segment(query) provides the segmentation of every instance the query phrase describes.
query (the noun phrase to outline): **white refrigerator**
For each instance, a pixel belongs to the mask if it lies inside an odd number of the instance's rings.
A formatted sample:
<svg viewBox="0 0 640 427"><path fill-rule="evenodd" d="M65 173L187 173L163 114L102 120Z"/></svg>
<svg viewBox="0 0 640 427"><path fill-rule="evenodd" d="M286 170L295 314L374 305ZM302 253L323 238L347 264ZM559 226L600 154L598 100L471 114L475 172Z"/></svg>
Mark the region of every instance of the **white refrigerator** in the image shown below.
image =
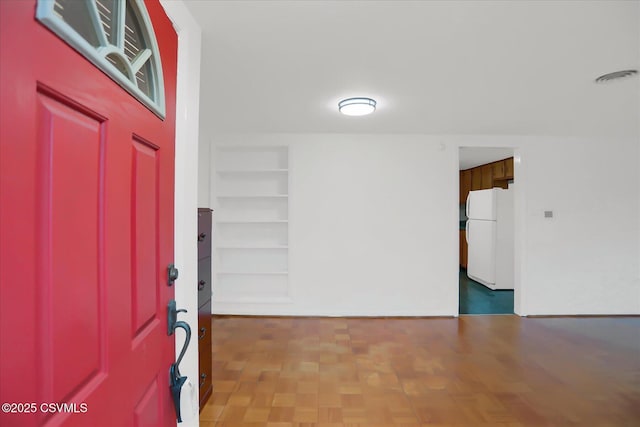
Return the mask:
<svg viewBox="0 0 640 427"><path fill-rule="evenodd" d="M468 244L467 274L469 278L478 282L493 290L514 288L514 209L513 184L507 189L495 188L484 190L470 191L466 203L466 215L468 219L466 223L466 237Z"/></svg>

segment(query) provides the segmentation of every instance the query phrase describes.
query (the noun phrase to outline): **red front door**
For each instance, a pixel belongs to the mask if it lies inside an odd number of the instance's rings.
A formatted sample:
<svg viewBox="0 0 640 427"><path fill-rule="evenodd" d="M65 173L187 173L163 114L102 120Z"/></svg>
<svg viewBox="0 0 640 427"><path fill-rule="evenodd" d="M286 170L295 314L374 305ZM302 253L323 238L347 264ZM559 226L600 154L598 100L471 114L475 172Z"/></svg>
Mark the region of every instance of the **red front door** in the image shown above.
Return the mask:
<svg viewBox="0 0 640 427"><path fill-rule="evenodd" d="M158 0L146 1L160 50L165 84L166 119L159 118L57 36L35 20L35 1L1 0L0 11L0 403L4 403L0 417L1 426L174 426L176 421L169 390L169 368L174 358L174 336L167 336L167 304L173 297L173 288L167 285L167 265L173 261L173 219L175 106L177 37Z"/></svg>

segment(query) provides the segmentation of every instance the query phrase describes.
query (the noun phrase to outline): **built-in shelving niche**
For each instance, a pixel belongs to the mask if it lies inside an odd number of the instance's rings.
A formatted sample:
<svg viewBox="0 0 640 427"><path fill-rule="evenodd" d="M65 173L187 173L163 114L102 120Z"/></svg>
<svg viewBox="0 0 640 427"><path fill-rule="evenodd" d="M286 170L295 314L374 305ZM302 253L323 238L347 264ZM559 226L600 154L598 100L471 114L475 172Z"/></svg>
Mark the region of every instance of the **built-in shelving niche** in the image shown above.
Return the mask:
<svg viewBox="0 0 640 427"><path fill-rule="evenodd" d="M231 303L255 303L286 302L290 301L288 277L289 207L289 169L288 146L250 147L232 147L220 146L216 148L213 184L216 202L215 229L215 263L214 302Z"/></svg>

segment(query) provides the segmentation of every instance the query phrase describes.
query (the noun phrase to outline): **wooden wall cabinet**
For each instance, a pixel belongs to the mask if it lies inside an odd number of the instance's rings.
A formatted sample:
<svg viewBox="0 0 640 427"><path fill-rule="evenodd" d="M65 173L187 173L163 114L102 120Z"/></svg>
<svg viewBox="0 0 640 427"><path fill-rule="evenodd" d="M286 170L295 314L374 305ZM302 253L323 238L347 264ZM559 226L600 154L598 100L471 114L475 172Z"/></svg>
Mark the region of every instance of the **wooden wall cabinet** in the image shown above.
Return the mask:
<svg viewBox="0 0 640 427"><path fill-rule="evenodd" d="M493 179L496 180L505 179L505 161L500 161L492 163L493 171Z"/></svg>
<svg viewBox="0 0 640 427"><path fill-rule="evenodd" d="M486 164L488 165L481 166L481 189L489 189L493 187L493 168L492 164Z"/></svg>
<svg viewBox="0 0 640 427"><path fill-rule="evenodd" d="M482 189L482 172L480 168L472 168L474 169L470 169L471 173L471 190L473 191Z"/></svg>
<svg viewBox="0 0 640 427"><path fill-rule="evenodd" d="M470 188L471 191L494 188L495 187L508 188L509 180L514 179L514 168L513 157L506 159L490 163L465 170L460 171L460 203L465 203L468 192L467 188Z"/></svg>
<svg viewBox="0 0 640 427"><path fill-rule="evenodd" d="M513 167L513 157L506 159L492 163L493 169L493 187L499 187L504 189L508 189L509 180L512 180L514 178Z"/></svg>
<svg viewBox="0 0 640 427"><path fill-rule="evenodd" d="M211 254L212 212L209 208L198 208L198 280L197 284L198 294L198 327L197 334L199 346L199 376L198 380L200 400L199 407L201 412L212 393L212 338L211 334L212 318L211 299L212 295L211 272Z"/></svg>
<svg viewBox="0 0 640 427"><path fill-rule="evenodd" d="M471 170L460 171L460 184L459 199L459 203L462 204L466 203L466 200L472 184Z"/></svg>
<svg viewBox="0 0 640 427"><path fill-rule="evenodd" d="M513 157L509 157L511 158L506 159L503 161L505 166L505 179L513 179L514 177L514 161Z"/></svg>

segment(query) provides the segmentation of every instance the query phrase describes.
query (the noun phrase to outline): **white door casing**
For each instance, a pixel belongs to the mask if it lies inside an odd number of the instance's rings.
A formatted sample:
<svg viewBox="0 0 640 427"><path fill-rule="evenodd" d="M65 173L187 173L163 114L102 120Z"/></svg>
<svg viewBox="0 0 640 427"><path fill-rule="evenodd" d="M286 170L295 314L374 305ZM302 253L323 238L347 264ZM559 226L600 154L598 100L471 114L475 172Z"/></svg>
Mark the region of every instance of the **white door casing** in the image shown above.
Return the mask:
<svg viewBox="0 0 640 427"><path fill-rule="evenodd" d="M183 0L160 0L178 35L178 54L176 128L175 151L175 191L174 226L175 261L180 271L180 277L176 283L175 296L178 307L188 309L180 316L191 325L197 325L197 287L189 285L197 283L197 214L199 105L201 44L201 29L188 10ZM193 340L180 365L181 373L187 376L194 385L195 393L189 397L194 413L187 414L183 412L183 422L176 426L185 427L199 427L198 404L198 339ZM182 346L181 340L176 340L176 358Z"/></svg>

